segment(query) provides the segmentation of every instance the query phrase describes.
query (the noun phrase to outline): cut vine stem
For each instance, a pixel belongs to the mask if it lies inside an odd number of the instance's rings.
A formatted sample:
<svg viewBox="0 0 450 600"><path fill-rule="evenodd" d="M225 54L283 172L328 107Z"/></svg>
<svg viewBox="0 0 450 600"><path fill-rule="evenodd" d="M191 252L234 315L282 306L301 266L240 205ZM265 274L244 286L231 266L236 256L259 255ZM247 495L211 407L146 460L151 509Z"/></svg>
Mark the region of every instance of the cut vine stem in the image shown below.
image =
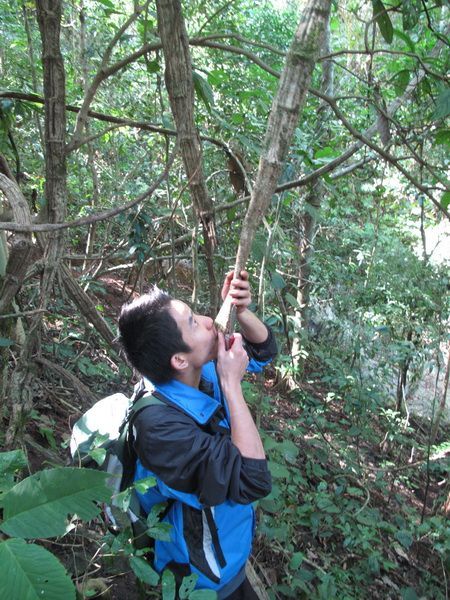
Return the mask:
<svg viewBox="0 0 450 600"><path fill-rule="evenodd" d="M293 135L298 123L300 114L303 107L314 67L316 63L322 43L323 34L329 17L331 0L309 0L304 6L298 27L292 40L279 81L278 89L271 108L255 183L253 187L250 201L242 227L234 272L237 278L245 267L257 229L273 198L284 161L288 152ZM226 334L232 334L234 329L234 315L232 318L232 299L228 294L215 320L216 328Z"/></svg>

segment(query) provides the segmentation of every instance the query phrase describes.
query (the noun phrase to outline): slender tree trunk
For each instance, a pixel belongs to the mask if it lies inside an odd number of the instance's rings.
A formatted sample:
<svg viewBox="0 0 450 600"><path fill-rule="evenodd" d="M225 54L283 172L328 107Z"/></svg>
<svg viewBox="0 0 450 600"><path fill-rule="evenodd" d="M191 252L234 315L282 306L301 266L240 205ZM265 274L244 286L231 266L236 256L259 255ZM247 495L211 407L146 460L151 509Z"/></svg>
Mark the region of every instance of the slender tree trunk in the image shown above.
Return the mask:
<svg viewBox="0 0 450 600"><path fill-rule="evenodd" d="M238 275L244 269L248 258L256 231L273 197L285 158L305 100L314 67L321 48L323 35L329 16L331 0L309 0L303 8L299 24L286 57L285 64L280 77L278 90L273 102L264 141L255 184L253 188L250 203L243 224L234 272ZM233 314L231 310L230 296L225 301L216 320L217 326L225 330L232 329Z"/></svg>
<svg viewBox="0 0 450 600"><path fill-rule="evenodd" d="M439 427L440 422L446 406L446 401L449 384L450 372L450 343L447 349L448 351L446 370L444 378L443 387L442 393L439 405L437 409L431 432L430 437L430 445L433 445L436 438ZM449 497L449 511L450 509L450 495Z"/></svg>
<svg viewBox="0 0 450 600"><path fill-rule="evenodd" d="M296 299L298 305L295 311L295 321L294 338L292 348L292 353L294 368L298 368L300 360L300 331L307 329L309 321L309 311L311 283L310 285L311 262L314 252L314 241L316 236L318 217L324 192L324 187L321 180L316 180L311 186L310 192L305 200L305 208L299 218L298 229L298 279Z"/></svg>
<svg viewBox="0 0 450 600"><path fill-rule="evenodd" d="M311 261L314 254L314 242L316 235L318 218L325 189L320 178L311 183L309 194L306 196L304 209L299 218L298 231L298 279L296 299L298 304L295 314L296 327L294 331L294 336L292 348L292 354L294 369L298 369L300 362L300 330L308 328L309 318ZM334 93L334 66L332 60L327 60L323 62L322 70L321 91L331 97ZM323 102L319 108L315 136L315 140L324 140L329 137L326 126L330 110ZM322 54L331 54L330 39L330 24L328 19L326 26Z"/></svg>
<svg viewBox="0 0 450 600"><path fill-rule="evenodd" d="M80 57L82 70L83 84L83 89L85 93L88 87L88 65L86 53L86 25L84 8L82 4L79 11L80 31L79 39L80 43ZM94 210L98 203L99 193L99 184L97 171L95 163L95 155L92 143L88 141L87 145L88 163L92 179L92 192L90 205ZM83 273L87 268L89 258L93 252L97 226L97 223L91 223L88 228L88 232L85 249L86 258L82 267ZM89 138L89 122L86 120L85 127L86 134Z"/></svg>
<svg viewBox="0 0 450 600"><path fill-rule="evenodd" d="M66 214L66 159L65 142L66 124L65 101L65 77L63 60L60 49L61 0L36 0L37 16L42 43L42 54L45 112L45 170L46 176L45 187L46 215L48 222L53 223L64 221ZM33 319L18 361L11 378L9 394L11 405L10 419L6 437L6 447L12 445L18 432L26 421L25 415L32 409L33 398L31 385L33 377L31 366L32 357L39 347L43 311L39 312ZM62 254L64 235L61 231L38 237L44 250L43 264L45 265L41 281L39 309L45 311Z"/></svg>
<svg viewBox="0 0 450 600"><path fill-rule="evenodd" d="M411 358L407 357L400 366L398 377L396 395L396 411L400 413L403 412L402 408L404 404L409 367L411 362ZM410 329L407 334L406 341L411 342L413 338L413 333Z"/></svg>
<svg viewBox="0 0 450 600"><path fill-rule="evenodd" d="M36 72L36 63L33 44L29 20L28 11L29 9L24 1L22 1L22 11L27 39L28 53L29 57L30 69L34 93L38 93L39 89L38 88ZM41 120L38 112L36 112L35 117L36 125L39 132L39 137L42 147L44 147L44 134L42 129Z"/></svg>
<svg viewBox="0 0 450 600"><path fill-rule="evenodd" d="M191 59L189 47L189 42L186 30L180 0L157 0L158 28L162 44L165 61L165 80L172 112L177 130L177 136L180 146L191 195L198 219L202 225L209 282L211 311L215 314L218 307L218 293L216 279L213 264L213 256L216 240L213 207L211 200L208 195L203 169L202 158L202 149L199 136L194 119L194 90Z"/></svg>

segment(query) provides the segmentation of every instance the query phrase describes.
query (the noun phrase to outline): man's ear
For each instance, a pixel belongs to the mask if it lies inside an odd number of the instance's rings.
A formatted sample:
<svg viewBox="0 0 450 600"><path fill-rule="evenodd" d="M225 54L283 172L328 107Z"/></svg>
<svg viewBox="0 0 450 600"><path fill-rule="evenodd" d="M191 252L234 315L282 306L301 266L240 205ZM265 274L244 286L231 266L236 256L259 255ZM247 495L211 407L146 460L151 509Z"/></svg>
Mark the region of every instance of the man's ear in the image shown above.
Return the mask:
<svg viewBox="0 0 450 600"><path fill-rule="evenodd" d="M172 356L170 361L171 365L172 368L177 371L181 371L186 369L189 365L189 361L187 359L186 355L183 353L177 353Z"/></svg>

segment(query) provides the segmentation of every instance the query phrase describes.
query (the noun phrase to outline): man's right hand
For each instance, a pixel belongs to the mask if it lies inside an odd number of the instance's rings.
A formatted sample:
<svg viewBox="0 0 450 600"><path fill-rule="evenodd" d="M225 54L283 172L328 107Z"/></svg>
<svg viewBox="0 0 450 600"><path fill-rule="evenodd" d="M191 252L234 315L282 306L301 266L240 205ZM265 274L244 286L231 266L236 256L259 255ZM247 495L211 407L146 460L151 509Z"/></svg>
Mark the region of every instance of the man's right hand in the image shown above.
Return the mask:
<svg viewBox="0 0 450 600"><path fill-rule="evenodd" d="M230 349L226 351L224 334L218 331L218 344L217 369L220 379L223 388L239 385L246 371L249 361L248 356L243 346L242 336L238 333L234 334L234 341Z"/></svg>

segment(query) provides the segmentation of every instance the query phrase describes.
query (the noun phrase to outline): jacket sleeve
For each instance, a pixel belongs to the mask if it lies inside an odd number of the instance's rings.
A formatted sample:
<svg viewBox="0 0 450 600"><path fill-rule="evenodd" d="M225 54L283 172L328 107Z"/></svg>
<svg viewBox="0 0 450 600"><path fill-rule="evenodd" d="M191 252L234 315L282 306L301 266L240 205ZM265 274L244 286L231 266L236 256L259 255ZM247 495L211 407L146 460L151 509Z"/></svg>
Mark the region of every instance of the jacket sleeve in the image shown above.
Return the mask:
<svg viewBox="0 0 450 600"><path fill-rule="evenodd" d="M134 425L136 429L135 442L136 451L144 467L150 470L166 485L180 492L195 494L203 505L212 506L218 505L228 499L242 504L250 503L269 494L271 490L271 479L266 460L244 458L233 444L228 434L217 433L211 434L204 431L187 415L169 406L156 405L144 409L136 418Z"/></svg>
<svg viewBox="0 0 450 600"><path fill-rule="evenodd" d="M277 345L273 331L269 326L265 325L268 332L268 337L264 342L258 343L252 343L244 338L244 345L250 360L248 371L253 372L261 372L266 364L275 358L277 354Z"/></svg>

